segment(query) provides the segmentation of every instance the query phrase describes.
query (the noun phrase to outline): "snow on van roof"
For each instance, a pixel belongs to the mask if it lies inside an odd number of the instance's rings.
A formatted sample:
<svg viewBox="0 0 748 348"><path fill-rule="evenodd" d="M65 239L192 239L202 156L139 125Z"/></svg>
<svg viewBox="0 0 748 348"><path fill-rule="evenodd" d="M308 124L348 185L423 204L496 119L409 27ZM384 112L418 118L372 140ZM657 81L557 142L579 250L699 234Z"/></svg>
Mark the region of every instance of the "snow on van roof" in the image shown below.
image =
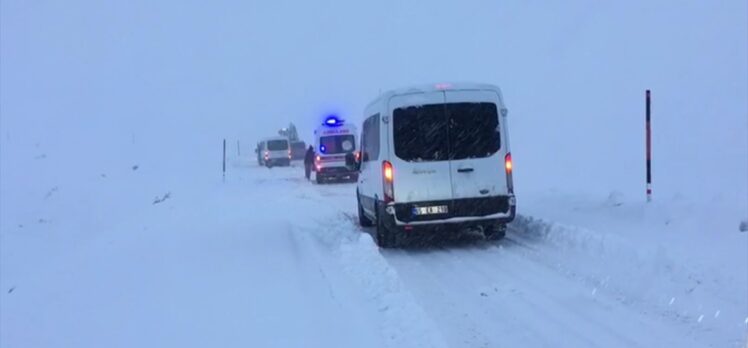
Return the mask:
<svg viewBox="0 0 748 348"><path fill-rule="evenodd" d="M264 142L274 140L284 140L288 141L288 139L287 137L279 136L274 136L276 137L271 137L263 138L262 141Z"/></svg>
<svg viewBox="0 0 748 348"><path fill-rule="evenodd" d="M440 82L438 83L413 85L386 91L387 92L382 93L375 99L367 105L366 109L382 100L387 100L393 96L398 95L412 93L421 93L448 90L494 90L498 92L501 97L501 89L493 84L465 82Z"/></svg>

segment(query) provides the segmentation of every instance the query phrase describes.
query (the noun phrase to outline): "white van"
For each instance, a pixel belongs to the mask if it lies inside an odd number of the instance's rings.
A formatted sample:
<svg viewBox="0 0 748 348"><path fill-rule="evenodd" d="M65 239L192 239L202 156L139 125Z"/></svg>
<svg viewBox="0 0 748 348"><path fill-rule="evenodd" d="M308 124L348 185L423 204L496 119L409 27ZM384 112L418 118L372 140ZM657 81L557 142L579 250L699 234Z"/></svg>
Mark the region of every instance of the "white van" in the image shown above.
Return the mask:
<svg viewBox="0 0 748 348"><path fill-rule="evenodd" d="M273 166L290 166L291 158L291 152L289 138L281 137L272 137L262 140L258 145L258 161L260 165L264 165L269 168Z"/></svg>
<svg viewBox="0 0 748 348"><path fill-rule="evenodd" d="M354 125L345 123L345 121L335 116L329 116L325 120L314 132L314 137L315 159L313 168L316 182L323 183L334 180L337 181L343 180L358 181L358 172L354 169L346 165L346 155L349 154L356 156L357 152L356 146L357 142L357 130Z"/></svg>
<svg viewBox="0 0 748 348"><path fill-rule="evenodd" d="M346 163L359 171L357 194L359 222L363 226L376 225L376 242L383 247L397 246L403 238L418 231L433 233L443 230L458 232L467 229L481 230L487 239L498 239L504 236L507 223L514 219L516 207L512 178L512 167L507 124L507 112L499 87L485 84L439 84L394 90L383 94L366 107L361 138L361 157L347 156Z"/></svg>

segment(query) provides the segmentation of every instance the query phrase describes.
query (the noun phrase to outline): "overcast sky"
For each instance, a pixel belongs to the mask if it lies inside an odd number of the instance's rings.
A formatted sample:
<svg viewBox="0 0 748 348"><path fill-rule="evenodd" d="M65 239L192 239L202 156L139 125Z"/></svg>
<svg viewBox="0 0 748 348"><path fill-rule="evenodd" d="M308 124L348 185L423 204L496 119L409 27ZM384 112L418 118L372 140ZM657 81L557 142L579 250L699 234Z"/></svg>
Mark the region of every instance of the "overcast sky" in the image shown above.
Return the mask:
<svg viewBox="0 0 748 348"><path fill-rule="evenodd" d="M636 196L643 188L644 89L654 90L655 183L669 194L687 190L746 192L748 172L748 127L747 12L746 1L635 1L607 3L596 1L244 1L2 1L0 7L0 126L2 130L3 174L43 149L73 166L86 159L86 167L116 156L151 157L182 169L188 157L192 166L203 166L216 153L212 146L225 137L250 143L294 121L307 141L322 116L334 112L351 121L361 121L363 107L382 90L414 84L448 81L492 82L503 89L509 113L518 189L619 190Z"/></svg>

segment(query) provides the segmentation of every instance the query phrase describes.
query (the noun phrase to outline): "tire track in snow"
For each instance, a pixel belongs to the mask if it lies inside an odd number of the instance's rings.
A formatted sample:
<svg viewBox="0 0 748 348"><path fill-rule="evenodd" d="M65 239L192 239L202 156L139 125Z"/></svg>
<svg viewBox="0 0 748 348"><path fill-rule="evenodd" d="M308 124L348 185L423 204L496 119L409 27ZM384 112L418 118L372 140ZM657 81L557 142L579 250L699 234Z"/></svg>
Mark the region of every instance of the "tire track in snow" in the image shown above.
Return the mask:
<svg viewBox="0 0 748 348"><path fill-rule="evenodd" d="M441 323L442 329L447 332L452 328L459 327L465 331L456 331L451 343L455 345L469 343L462 341L474 331L482 332L487 346L496 346L509 341L509 346L550 346L555 341L546 339L548 335L557 337L563 332L572 332L574 346L594 346L593 342L576 333L574 329L556 316L554 309L545 304L543 312L540 305L526 299L526 297L533 298L540 295L531 292L530 287L515 275L495 268L504 283L496 282L495 277L476 270L476 265L472 262L464 262L468 257L465 253L446 250L440 250L421 255L415 260L399 260L392 260L398 269L405 267L402 262L411 263L411 272L402 272L412 277L413 281L406 281L411 287L430 290L434 288L440 289L438 296L434 297L423 293L423 308L433 308L432 317L440 317L444 319ZM429 271L433 280L422 285L420 274ZM458 305L451 308L445 308L441 305L447 300ZM467 324L455 323L452 317L457 317L470 322ZM510 301L499 301L509 297ZM505 258L497 262L506 262ZM472 252L479 252L472 247ZM536 314L544 312L542 316ZM413 267L413 261L417 266Z"/></svg>
<svg viewBox="0 0 748 348"><path fill-rule="evenodd" d="M517 253L511 248L505 248L507 256L504 260L500 260L488 267L485 259L499 259L492 252L488 252L485 258L466 257L462 258L464 266L472 275L471 279L496 281L494 275L507 276L503 279L511 280L520 296L515 297L522 306L517 310L529 309L529 312L538 314L534 316L525 315L525 325L532 325L540 320L546 329L552 325L558 328L556 333L565 333L571 335L576 341L575 346L612 346L611 341L620 342L620 347L636 347L640 346L601 322L589 316L589 312L580 313L577 306L570 303L570 298L586 295L584 290L578 288L577 284L565 284L565 279L554 273L547 274L543 268L533 264L527 263L526 252ZM544 279L557 278L556 282L570 288L576 288L561 296L557 290L548 291L548 285L531 276L543 273ZM600 342L596 337L602 332L614 339ZM598 333L590 338L589 331ZM583 323L583 328L580 332L579 323ZM493 301L493 297L489 296L488 301Z"/></svg>
<svg viewBox="0 0 748 348"><path fill-rule="evenodd" d="M614 300L589 296L588 288L534 258L540 251L522 242L518 242L510 238L491 248L484 248L473 246L421 251L386 251L385 256L419 297L422 305L447 333L451 327L460 330L448 338L453 345L468 342L460 341L471 335L471 326L478 327L489 336L491 346L516 339L511 345L534 346L558 345L560 338L563 346L615 346L622 347L649 346L653 343L676 344L690 346L695 342L681 339L669 329ZM457 317L472 321L470 325L457 322L449 317ZM651 324L657 327L661 332L649 328Z"/></svg>

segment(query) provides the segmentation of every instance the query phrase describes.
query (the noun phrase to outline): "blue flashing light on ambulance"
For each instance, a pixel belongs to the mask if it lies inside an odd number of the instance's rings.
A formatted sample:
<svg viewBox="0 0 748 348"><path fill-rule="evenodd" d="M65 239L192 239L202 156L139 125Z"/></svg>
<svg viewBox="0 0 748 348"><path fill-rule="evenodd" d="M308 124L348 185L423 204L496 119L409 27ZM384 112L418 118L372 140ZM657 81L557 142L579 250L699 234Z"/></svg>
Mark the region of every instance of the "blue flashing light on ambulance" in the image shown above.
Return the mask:
<svg viewBox="0 0 748 348"><path fill-rule="evenodd" d="M334 115L330 115L325 119L324 124L325 125L331 127L335 127L340 126L344 124L344 120L340 119L336 116Z"/></svg>
<svg viewBox="0 0 748 348"><path fill-rule="evenodd" d="M342 119L334 115L330 115L324 119L323 123L314 131L314 138L315 158L313 168L316 182L320 184L333 181L349 181L356 182L358 179L358 172L346 165L346 154L357 154L357 131L355 126L347 123Z"/></svg>

